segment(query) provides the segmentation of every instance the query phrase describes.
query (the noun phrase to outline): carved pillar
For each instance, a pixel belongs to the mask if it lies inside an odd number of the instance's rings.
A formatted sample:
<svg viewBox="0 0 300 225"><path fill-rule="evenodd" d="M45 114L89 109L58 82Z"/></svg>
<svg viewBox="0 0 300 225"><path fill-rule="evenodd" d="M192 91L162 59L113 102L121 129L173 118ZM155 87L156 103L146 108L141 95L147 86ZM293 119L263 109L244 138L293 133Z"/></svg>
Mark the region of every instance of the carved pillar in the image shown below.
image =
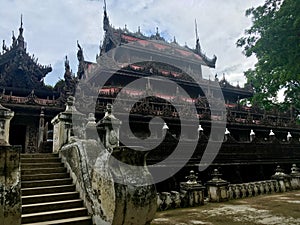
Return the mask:
<svg viewBox="0 0 300 225"><path fill-rule="evenodd" d="M21 193L20 170L20 158L21 146L10 146L9 141L9 129L10 121L14 114L11 110L4 107L0 103L0 223L4 225L8 224L21 225Z"/></svg>
<svg viewBox="0 0 300 225"><path fill-rule="evenodd" d="M75 135L74 134L74 130L79 128L75 126L74 121L78 122L79 120L83 121L83 119L85 115L77 111L77 110L74 105L75 98L73 96L69 96L67 100L66 109L65 111L58 114L57 116L52 119L51 123L52 123L54 127L53 136L53 152L58 152L62 146L70 141L70 137ZM79 131L78 134L80 133Z"/></svg>
<svg viewBox="0 0 300 225"><path fill-rule="evenodd" d="M44 132L45 128L44 119L44 107L42 107L41 110L39 122L38 140L38 148L40 152L40 147L44 140Z"/></svg>
<svg viewBox="0 0 300 225"><path fill-rule="evenodd" d="M226 181L220 178L222 174L220 173L219 173L218 169L214 169L213 173L212 174L213 179L209 181L205 184L207 185L209 201L214 202L228 201L228 194L227 194L229 182Z"/></svg>

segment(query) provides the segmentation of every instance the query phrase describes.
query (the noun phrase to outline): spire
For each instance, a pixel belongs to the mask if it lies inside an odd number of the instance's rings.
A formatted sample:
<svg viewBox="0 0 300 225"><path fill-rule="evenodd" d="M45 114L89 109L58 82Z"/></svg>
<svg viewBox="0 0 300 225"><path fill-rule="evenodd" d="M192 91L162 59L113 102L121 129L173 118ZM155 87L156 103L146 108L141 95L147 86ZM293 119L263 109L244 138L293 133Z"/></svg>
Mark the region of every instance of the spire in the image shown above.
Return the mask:
<svg viewBox="0 0 300 225"><path fill-rule="evenodd" d="M173 39L173 43L177 44L176 37L174 35Z"/></svg>
<svg viewBox="0 0 300 225"><path fill-rule="evenodd" d="M106 0L104 0L104 8L103 6L104 11L103 26L104 31L108 31L110 25L109 24L109 19L107 15L106 4Z"/></svg>
<svg viewBox="0 0 300 225"><path fill-rule="evenodd" d="M198 54L201 53L201 49L198 33L197 25L197 21L195 18L195 28L196 42L196 50Z"/></svg>
<svg viewBox="0 0 300 225"><path fill-rule="evenodd" d="M23 18L21 13L21 21L19 31L19 36L22 36L23 34Z"/></svg>
<svg viewBox="0 0 300 225"><path fill-rule="evenodd" d="M25 44L23 34L23 18L21 13L21 21L19 31L19 35L17 39L18 41L18 46L24 49L25 48Z"/></svg>

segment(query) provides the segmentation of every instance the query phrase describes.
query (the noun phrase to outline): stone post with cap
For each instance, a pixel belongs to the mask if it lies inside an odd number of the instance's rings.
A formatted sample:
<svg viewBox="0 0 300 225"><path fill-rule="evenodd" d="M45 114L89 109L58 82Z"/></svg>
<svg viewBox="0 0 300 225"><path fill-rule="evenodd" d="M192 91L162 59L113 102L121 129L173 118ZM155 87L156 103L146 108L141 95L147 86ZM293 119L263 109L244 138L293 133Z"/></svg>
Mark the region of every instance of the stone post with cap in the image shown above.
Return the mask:
<svg viewBox="0 0 300 225"><path fill-rule="evenodd" d="M299 189L300 187L300 173L299 168L295 165L297 164L293 164L291 170L290 177L291 175L291 185L292 189Z"/></svg>
<svg viewBox="0 0 300 225"><path fill-rule="evenodd" d="M112 114L112 106L111 104L107 104L106 112L103 118L96 124L98 132L100 136L101 141L104 145L104 147L111 150L114 148L119 146L119 132L122 122L118 119Z"/></svg>
<svg viewBox="0 0 300 225"><path fill-rule="evenodd" d="M14 115L14 111L13 113L10 109L3 107L0 103L0 145L3 146L9 146L9 137L10 121L13 117Z"/></svg>
<svg viewBox="0 0 300 225"><path fill-rule="evenodd" d="M278 165L275 170L275 174L271 176L273 177L270 178L277 180L279 184L280 190L281 192L285 192L291 189L290 176L284 173L284 170Z"/></svg>
<svg viewBox="0 0 300 225"><path fill-rule="evenodd" d="M206 183L208 194L209 201L214 202L219 202L228 201L228 190L229 182L225 181L226 180L221 179L222 174L217 170L219 169L214 169L213 173L211 175L212 177L213 178Z"/></svg>
<svg viewBox="0 0 300 225"><path fill-rule="evenodd" d="M88 139L92 139L97 140L99 138L96 127L97 125L95 119L96 121L94 113L89 113L88 117L88 121L86 125L86 138Z"/></svg>
<svg viewBox="0 0 300 225"><path fill-rule="evenodd" d="M59 152L59 151L63 145L67 144L71 139L71 137L76 135L79 139L80 138L85 136L83 128L84 119L85 115L77 111L77 110L74 104L75 103L75 99L73 96L69 96L67 100L66 107L65 111L60 113L52 119L51 123L52 123L54 127L53 136L53 152L55 153Z"/></svg>
<svg viewBox="0 0 300 225"><path fill-rule="evenodd" d="M191 169L189 176L186 176L187 181L185 182L181 182L180 185L181 192L186 192L186 196L189 208L190 207L197 206L205 204L204 203L204 192L205 188L198 179L197 173L196 173L192 170Z"/></svg>
<svg viewBox="0 0 300 225"><path fill-rule="evenodd" d="M21 174L20 167L20 154L22 147L20 146L12 146L9 144L9 140L10 120L13 118L14 114L10 109L3 107L0 103L0 201L0 218L1 224L8 224L21 225L21 182L20 178Z"/></svg>

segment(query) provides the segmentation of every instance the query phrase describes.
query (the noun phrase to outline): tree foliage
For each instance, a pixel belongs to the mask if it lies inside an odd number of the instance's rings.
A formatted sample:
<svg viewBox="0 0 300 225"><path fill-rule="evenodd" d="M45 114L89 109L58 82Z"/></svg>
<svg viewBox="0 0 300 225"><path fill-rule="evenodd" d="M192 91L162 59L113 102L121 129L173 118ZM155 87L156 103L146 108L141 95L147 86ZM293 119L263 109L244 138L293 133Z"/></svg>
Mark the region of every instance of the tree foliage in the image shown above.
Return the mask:
<svg viewBox="0 0 300 225"><path fill-rule="evenodd" d="M250 69L245 72L248 82L253 85L255 92L252 102L263 106L266 108L274 106L278 106L276 99L277 94L280 89L285 89L285 101L279 105L284 108L292 106L300 113L300 0L266 0L264 4L255 8L251 8L246 11L246 16L252 17L252 25L249 29L245 30L245 36L240 38L237 42L237 46L243 48L243 53L248 57L254 54L258 61L255 65L254 69Z"/></svg>

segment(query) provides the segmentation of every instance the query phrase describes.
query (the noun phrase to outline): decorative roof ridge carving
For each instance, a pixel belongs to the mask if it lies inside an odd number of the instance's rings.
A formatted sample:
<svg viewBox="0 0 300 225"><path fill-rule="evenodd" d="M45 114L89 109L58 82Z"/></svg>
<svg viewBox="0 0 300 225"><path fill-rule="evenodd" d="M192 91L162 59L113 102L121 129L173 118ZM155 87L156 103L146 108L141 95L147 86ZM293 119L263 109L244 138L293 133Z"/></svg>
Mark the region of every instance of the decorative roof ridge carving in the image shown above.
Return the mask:
<svg viewBox="0 0 300 225"><path fill-rule="evenodd" d="M102 52L107 48L104 46L109 44L109 40L111 40L115 46L115 47L121 44L122 42L122 35L128 35L134 38L141 40L145 40L149 41L153 40L160 41L164 44L177 48L181 48L185 50L188 50L201 57L206 64L210 67L215 67L215 65L217 58L215 55L211 58L207 57L205 53L203 53L200 47L199 43L199 39L196 40L196 48L194 49L188 47L187 45L183 46L179 45L176 40L175 36L173 41L169 42L162 37L159 32L157 26L156 31L156 33L149 36L144 35L140 30L139 26L137 32L132 32L128 30L126 24L124 29L118 28L114 28L109 22L109 18L107 14L106 6L106 2L104 0L104 11L103 24L103 28L105 32L105 37L103 43L103 44L100 49L100 56Z"/></svg>

